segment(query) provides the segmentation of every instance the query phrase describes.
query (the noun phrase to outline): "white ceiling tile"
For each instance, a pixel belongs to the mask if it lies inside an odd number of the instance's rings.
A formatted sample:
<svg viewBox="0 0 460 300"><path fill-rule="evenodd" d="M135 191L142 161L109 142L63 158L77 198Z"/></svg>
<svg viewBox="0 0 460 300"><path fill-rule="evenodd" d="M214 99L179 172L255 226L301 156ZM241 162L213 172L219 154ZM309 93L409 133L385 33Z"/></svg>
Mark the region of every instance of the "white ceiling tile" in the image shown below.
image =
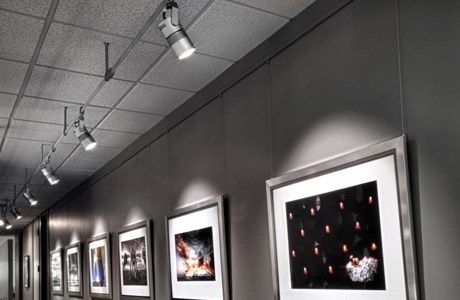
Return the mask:
<svg viewBox="0 0 460 300"><path fill-rule="evenodd" d="M99 127L102 129L106 129L127 132L142 134L162 120L163 118L162 116L149 114L118 110L114 110L108 117Z"/></svg>
<svg viewBox="0 0 460 300"><path fill-rule="evenodd" d="M85 103L89 98L98 85L104 78L94 77L96 76L86 75L44 67L40 67L36 66L33 72L26 90L26 95L52 99L80 103Z"/></svg>
<svg viewBox="0 0 460 300"><path fill-rule="evenodd" d="M41 153L41 146L44 142L37 141L13 139L7 138L1 153L0 154L0 164L12 167L21 168L27 168L34 169L42 162ZM76 145L64 144L60 144L51 159L52 167L55 168L72 152ZM50 146L45 146L45 153L48 153ZM21 148L21 152L17 150Z"/></svg>
<svg viewBox="0 0 460 300"><path fill-rule="evenodd" d="M69 124L78 114L80 106L75 104L56 101L51 101L29 97L24 97L21 102L16 114L15 118L20 119L41 122L45 122L57 124L63 124L64 114L64 107L68 106L67 117ZM85 118L84 122L87 127L93 127L108 113L109 109L91 106L88 106L85 111Z"/></svg>
<svg viewBox="0 0 460 300"><path fill-rule="evenodd" d="M31 122L29 121L13 120L8 134L8 138L13 138L35 140L46 142L55 143L61 136L63 132L63 126L54 124ZM78 144L78 142L74 136L67 135L63 141L64 143Z"/></svg>
<svg viewBox="0 0 460 300"><path fill-rule="evenodd" d="M98 93L91 103L93 105L103 106L107 107L111 107L120 100L120 99L134 83L113 79L108 82L106 82L102 89Z"/></svg>
<svg viewBox="0 0 460 300"><path fill-rule="evenodd" d="M166 48L149 43L138 42L121 64L117 69L115 73L115 77L118 78L135 81L147 70L150 65L152 65L165 50Z"/></svg>
<svg viewBox="0 0 460 300"><path fill-rule="evenodd" d="M225 58L237 61L288 22L288 19L270 14L244 6L222 0L218 0L212 4L206 12L187 32L197 48L197 52L208 54L214 56Z"/></svg>
<svg viewBox="0 0 460 300"><path fill-rule="evenodd" d="M194 93L179 90L175 90L167 88L142 84L138 84L133 90L118 106L118 108L136 111L165 115L169 114L173 110L192 96Z"/></svg>
<svg viewBox="0 0 460 300"><path fill-rule="evenodd" d="M32 0L0 0L0 7L3 8L19 12L25 13L44 18L47 14L51 4L52 0L42 0L38 1Z"/></svg>
<svg viewBox="0 0 460 300"><path fill-rule="evenodd" d="M186 59L182 60L178 59L171 49L167 55L163 57L159 63L152 69L143 81L143 82L192 91L198 91L214 79L233 64L231 61L216 58L195 53L195 54Z"/></svg>
<svg viewBox="0 0 460 300"><path fill-rule="evenodd" d="M9 118L13 108L15 102L17 97L16 95L12 95L8 94L0 93L0 117L2 117Z"/></svg>
<svg viewBox="0 0 460 300"><path fill-rule="evenodd" d="M179 7L179 20L182 26L187 27L198 15L206 6L212 0L196 0L192 1L186 0L179 0L175 2L177 2ZM147 30L142 37L142 41L143 40L160 44L167 46L168 44L162 35L157 25L163 20L161 13Z"/></svg>
<svg viewBox="0 0 460 300"><path fill-rule="evenodd" d="M277 0L233 0L233 1L248 5L257 8L268 11L291 18L295 17L299 13L316 1L317 0L281 0L283 1Z"/></svg>
<svg viewBox="0 0 460 300"><path fill-rule="evenodd" d="M22 84L24 78L29 64L13 62L0 59L0 92L18 93Z"/></svg>
<svg viewBox="0 0 460 300"><path fill-rule="evenodd" d="M38 64L103 76L105 72L105 49L104 42L109 42L109 60L110 64L115 63L129 44L131 40L80 28L56 23L52 23L39 56Z"/></svg>
<svg viewBox="0 0 460 300"><path fill-rule="evenodd" d="M43 26L44 22L43 20L12 13L4 11L0 11L0 57L27 62L29 62L33 54Z"/></svg>
<svg viewBox="0 0 460 300"><path fill-rule="evenodd" d="M92 133L93 136L97 142L98 146L124 149L136 140L142 135L138 134L113 131L99 129L95 129Z"/></svg>
<svg viewBox="0 0 460 300"><path fill-rule="evenodd" d="M83 147L80 146L63 165L63 169L70 169L77 168L75 169L97 170L104 166L104 165L121 152L121 149L111 148L98 147L92 151L85 151Z"/></svg>
<svg viewBox="0 0 460 300"><path fill-rule="evenodd" d="M93 0L89 1L73 0L61 0L59 5L54 19L85 27L118 34L131 37L135 37L150 17L155 11L161 2L160 0Z"/></svg>

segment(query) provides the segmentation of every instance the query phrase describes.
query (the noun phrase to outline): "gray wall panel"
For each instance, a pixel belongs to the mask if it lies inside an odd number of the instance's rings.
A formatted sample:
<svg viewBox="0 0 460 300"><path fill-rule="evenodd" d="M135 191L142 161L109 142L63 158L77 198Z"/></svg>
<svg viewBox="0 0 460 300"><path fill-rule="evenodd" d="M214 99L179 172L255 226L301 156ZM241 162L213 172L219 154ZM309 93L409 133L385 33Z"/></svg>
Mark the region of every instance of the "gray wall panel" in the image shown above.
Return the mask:
<svg viewBox="0 0 460 300"><path fill-rule="evenodd" d="M268 225L265 192L265 180L271 177L270 154L269 105L269 83L268 68L266 64L223 95L226 163L226 184L225 191L228 195L228 217L229 245L230 253L233 299L249 300L256 299L270 299L271 293L271 279L270 256L268 251L260 251L269 244Z"/></svg>
<svg viewBox="0 0 460 300"><path fill-rule="evenodd" d="M419 256L426 299L459 299L460 256L449 253L460 246L460 222L458 215L460 204L456 187L460 181L460 160L458 156L460 149L459 129L460 97L459 81L460 75L460 1L420 1L400 0L400 25L403 92L407 114L407 129L410 141L409 148L411 156L411 175L417 222L420 226L418 230ZM447 254L445 259L438 259L442 253Z"/></svg>
<svg viewBox="0 0 460 300"><path fill-rule="evenodd" d="M217 99L206 106L174 128L169 133L169 153L171 192L171 198L177 208L196 202L215 195L224 191L224 144L222 114L222 103L221 99Z"/></svg>
<svg viewBox="0 0 460 300"><path fill-rule="evenodd" d="M273 142L275 175L282 174L326 158L382 140L401 135L401 120L398 69L398 59L395 2L383 0L374 1L362 0L355 0L276 57L271 61Z"/></svg>

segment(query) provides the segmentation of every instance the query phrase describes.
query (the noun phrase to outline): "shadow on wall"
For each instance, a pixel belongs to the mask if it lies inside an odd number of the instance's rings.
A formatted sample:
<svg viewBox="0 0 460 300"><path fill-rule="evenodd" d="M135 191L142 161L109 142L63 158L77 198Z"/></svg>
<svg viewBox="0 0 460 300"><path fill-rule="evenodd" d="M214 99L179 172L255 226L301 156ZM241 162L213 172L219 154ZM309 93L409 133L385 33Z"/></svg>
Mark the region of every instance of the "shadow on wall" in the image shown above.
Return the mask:
<svg viewBox="0 0 460 300"><path fill-rule="evenodd" d="M348 111L330 114L326 117L318 119L315 123L304 130L302 134L295 137L289 152L284 159L280 159L278 165L278 170L281 174L291 172L332 158L341 156L347 153L372 144L395 137L394 134L395 131L393 126L373 115L367 115L360 113Z"/></svg>

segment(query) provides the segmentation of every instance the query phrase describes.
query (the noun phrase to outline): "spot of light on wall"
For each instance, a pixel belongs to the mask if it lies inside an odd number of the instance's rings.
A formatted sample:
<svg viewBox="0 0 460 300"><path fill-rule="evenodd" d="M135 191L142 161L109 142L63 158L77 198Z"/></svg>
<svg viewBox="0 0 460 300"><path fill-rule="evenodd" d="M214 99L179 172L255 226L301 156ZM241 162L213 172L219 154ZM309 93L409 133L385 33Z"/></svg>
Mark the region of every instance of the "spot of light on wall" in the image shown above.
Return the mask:
<svg viewBox="0 0 460 300"><path fill-rule="evenodd" d="M79 233L76 229L72 231L71 235L70 244L72 244L80 241L80 238Z"/></svg>
<svg viewBox="0 0 460 300"><path fill-rule="evenodd" d="M101 234L107 232L107 225L103 218L101 217L97 217L94 223L93 232L92 231L92 236L96 236Z"/></svg>
<svg viewBox="0 0 460 300"><path fill-rule="evenodd" d="M128 213L126 216L125 222L124 225L127 226L142 220L146 219L147 217L145 213L141 208L137 207L133 207Z"/></svg>
<svg viewBox="0 0 460 300"><path fill-rule="evenodd" d="M184 187L180 196L176 204L176 208L180 208L192 205L207 199L220 193L222 193L206 179L202 178L198 178L191 181Z"/></svg>
<svg viewBox="0 0 460 300"><path fill-rule="evenodd" d="M278 174L286 173L331 159L384 140L395 137L395 127L384 120L380 119L374 115L366 115L362 113L347 111L343 111L330 114L320 119L315 123L305 128L290 145L290 149L284 159L279 162L276 170Z"/></svg>
<svg viewBox="0 0 460 300"><path fill-rule="evenodd" d="M59 239L57 239L55 243L55 245L54 249L57 249L63 247L62 245L63 245L61 240Z"/></svg>

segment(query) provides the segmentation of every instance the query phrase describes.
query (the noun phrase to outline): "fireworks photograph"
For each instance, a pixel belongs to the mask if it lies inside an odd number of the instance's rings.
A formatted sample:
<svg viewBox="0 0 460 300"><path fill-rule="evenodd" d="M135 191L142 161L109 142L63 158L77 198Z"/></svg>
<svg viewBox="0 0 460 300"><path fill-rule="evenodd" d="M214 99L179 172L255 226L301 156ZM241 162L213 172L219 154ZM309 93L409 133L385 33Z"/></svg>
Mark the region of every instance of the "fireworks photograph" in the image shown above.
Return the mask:
<svg viewBox="0 0 460 300"><path fill-rule="evenodd" d="M214 255L213 246L212 227L208 227L200 229L182 233L175 235L177 276L178 281L215 281Z"/></svg>
<svg viewBox="0 0 460 300"><path fill-rule="evenodd" d="M385 290L385 284L382 243L379 212L379 202L377 188L377 182L374 181L286 203L286 217L288 229L289 253L291 276L291 288L296 289L355 289Z"/></svg>
<svg viewBox="0 0 460 300"><path fill-rule="evenodd" d="M91 286L96 287L107 287L106 272L106 268L105 264L106 258L105 259L106 248L105 246L102 246L91 249Z"/></svg>
<svg viewBox="0 0 460 300"><path fill-rule="evenodd" d="M146 256L146 237L140 237L134 239L128 240L121 242L121 255L120 259L122 271L123 281L124 285L143 286L147 286L147 279Z"/></svg>

